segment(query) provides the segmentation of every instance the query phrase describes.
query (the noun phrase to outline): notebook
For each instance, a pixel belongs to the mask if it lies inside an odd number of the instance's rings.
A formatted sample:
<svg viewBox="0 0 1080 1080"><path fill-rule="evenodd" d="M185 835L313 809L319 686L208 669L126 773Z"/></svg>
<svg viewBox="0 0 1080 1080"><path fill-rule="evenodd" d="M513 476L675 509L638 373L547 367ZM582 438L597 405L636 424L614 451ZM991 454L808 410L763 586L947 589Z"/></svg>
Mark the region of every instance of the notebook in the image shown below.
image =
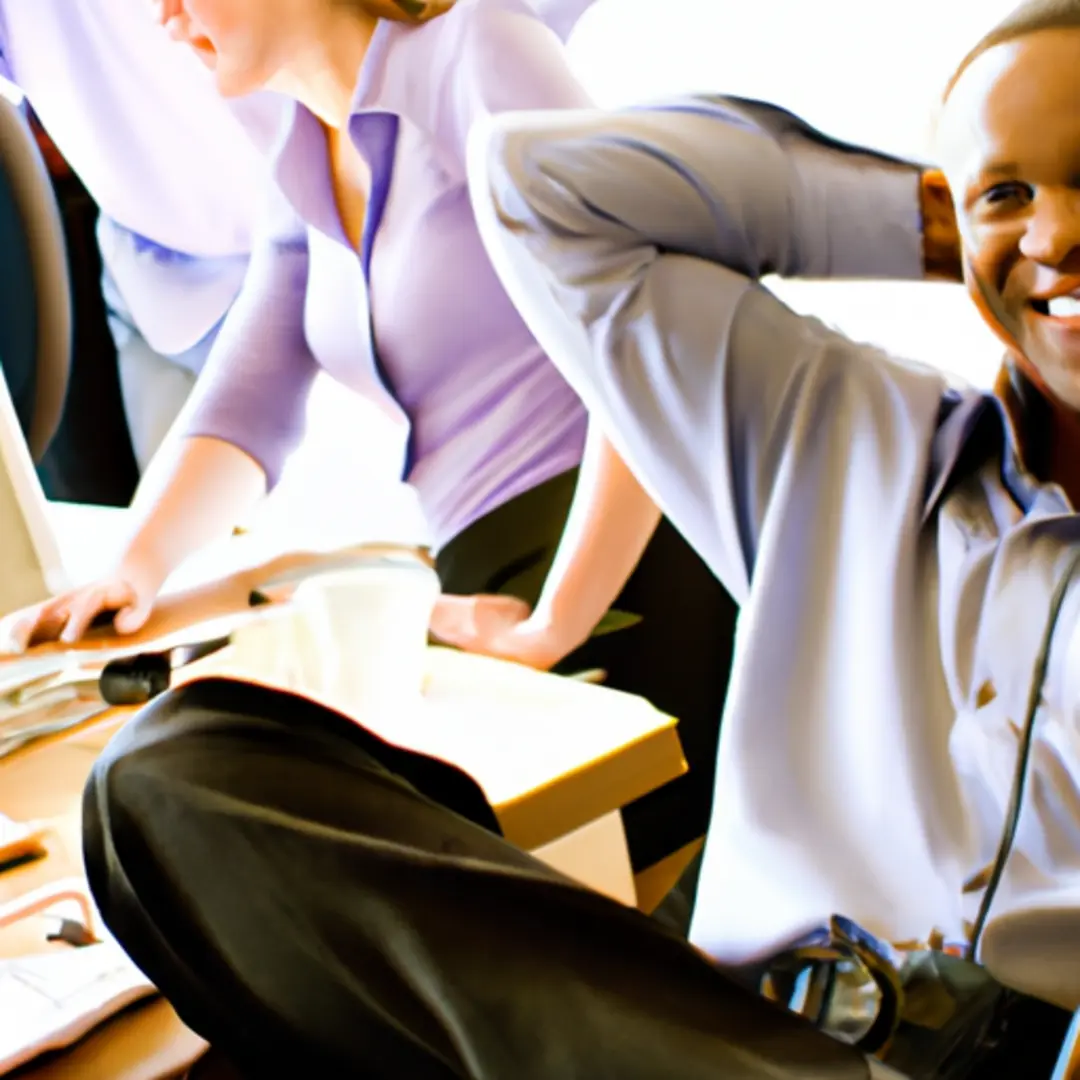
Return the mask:
<svg viewBox="0 0 1080 1080"><path fill-rule="evenodd" d="M109 1018L137 1002L157 994L153 986L114 941L108 940L83 948L67 948L32 956L0 961L0 1076L5 1075L47 1052L70 1046Z"/></svg>

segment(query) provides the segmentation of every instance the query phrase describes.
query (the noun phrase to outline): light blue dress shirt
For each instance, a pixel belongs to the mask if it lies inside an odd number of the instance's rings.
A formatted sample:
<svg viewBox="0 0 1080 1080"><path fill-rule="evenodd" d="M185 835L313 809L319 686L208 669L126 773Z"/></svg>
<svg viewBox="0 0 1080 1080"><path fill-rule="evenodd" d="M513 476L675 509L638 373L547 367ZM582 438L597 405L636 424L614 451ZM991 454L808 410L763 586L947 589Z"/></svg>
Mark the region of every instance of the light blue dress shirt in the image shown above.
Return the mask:
<svg viewBox="0 0 1080 1080"><path fill-rule="evenodd" d="M266 94L227 104L216 92L213 77L189 50L171 41L154 19L151 5L140 0L0 0L0 76L24 93L55 143L102 210L98 234L105 265L140 331L156 351L173 356L193 347L220 321L241 288L270 178L266 157L284 117L284 103Z"/></svg>
<svg viewBox="0 0 1080 1080"><path fill-rule="evenodd" d="M1058 487L1040 487L1025 473L1000 403L975 391L952 392L941 373L884 354L787 309L757 280L771 271L790 277L918 277L922 274L917 170L825 141L786 114L759 104L701 97L615 113L533 114L493 119L473 135L469 172L482 235L508 291L534 333L667 515L687 536L743 607L721 744L715 802L691 937L722 961L742 962L775 949L838 912L888 940L962 939L981 896L964 885L992 860L1003 828L1032 674L1053 592L1080 540L1080 522ZM1080 1005L1080 582L1069 587L1053 644L1016 843L982 941L981 957L1001 980L1070 1008Z"/></svg>

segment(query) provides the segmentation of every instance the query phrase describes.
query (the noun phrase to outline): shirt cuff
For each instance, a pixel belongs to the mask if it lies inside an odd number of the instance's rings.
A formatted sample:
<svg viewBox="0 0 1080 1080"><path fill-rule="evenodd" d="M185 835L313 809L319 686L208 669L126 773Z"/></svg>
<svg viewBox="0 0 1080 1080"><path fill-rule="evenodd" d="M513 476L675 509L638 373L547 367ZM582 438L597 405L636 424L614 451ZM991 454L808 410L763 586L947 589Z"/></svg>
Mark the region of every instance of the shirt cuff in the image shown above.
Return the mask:
<svg viewBox="0 0 1080 1080"><path fill-rule="evenodd" d="M798 222L795 234L816 237L807 253L807 276L907 281L924 279L921 197L921 169L914 165L886 162L870 156L807 143L792 157L797 180L809 197L799 200L797 205L830 208L823 220ZM812 266L824 256L823 265Z"/></svg>

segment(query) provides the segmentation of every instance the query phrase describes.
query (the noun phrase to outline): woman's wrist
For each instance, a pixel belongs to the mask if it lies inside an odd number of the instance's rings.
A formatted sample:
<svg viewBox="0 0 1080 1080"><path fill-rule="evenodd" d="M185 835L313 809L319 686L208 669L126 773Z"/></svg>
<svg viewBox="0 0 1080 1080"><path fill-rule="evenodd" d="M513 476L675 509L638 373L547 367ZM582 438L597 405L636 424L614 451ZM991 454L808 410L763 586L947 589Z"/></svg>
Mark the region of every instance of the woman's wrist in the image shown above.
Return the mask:
<svg viewBox="0 0 1080 1080"><path fill-rule="evenodd" d="M545 642L545 651L550 651L554 657L554 662L573 652L588 640L599 620L583 619L581 606L577 604L568 604L558 597L549 600L541 596L527 622L530 632Z"/></svg>
<svg viewBox="0 0 1080 1080"><path fill-rule="evenodd" d="M123 581L139 594L157 595L172 571L153 552L144 550L136 543L130 546L115 565L113 573L117 579Z"/></svg>

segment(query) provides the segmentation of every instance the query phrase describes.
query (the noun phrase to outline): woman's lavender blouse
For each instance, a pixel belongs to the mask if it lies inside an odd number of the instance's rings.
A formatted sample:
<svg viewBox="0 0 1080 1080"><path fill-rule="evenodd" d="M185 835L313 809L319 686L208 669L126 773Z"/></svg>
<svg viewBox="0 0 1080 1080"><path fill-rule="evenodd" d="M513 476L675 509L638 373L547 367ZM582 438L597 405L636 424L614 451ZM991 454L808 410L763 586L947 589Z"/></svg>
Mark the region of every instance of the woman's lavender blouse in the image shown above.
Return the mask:
<svg viewBox="0 0 1080 1080"><path fill-rule="evenodd" d="M405 476L417 489L438 543L442 544L490 510L580 462L587 419L579 401L540 349L497 280L480 241L466 188L465 146L474 120L503 110L581 107L589 102L568 65L561 42L525 0L460 0L450 13L418 28L388 22L380 23L355 88L350 133L372 170L366 239L359 255L345 238L333 198L324 133L315 116L298 104L278 149L275 172L283 196L199 389L188 434L218 437L237 445L262 465L272 485L301 434L308 391L320 368L411 427ZM583 10L590 0L572 0Z"/></svg>

